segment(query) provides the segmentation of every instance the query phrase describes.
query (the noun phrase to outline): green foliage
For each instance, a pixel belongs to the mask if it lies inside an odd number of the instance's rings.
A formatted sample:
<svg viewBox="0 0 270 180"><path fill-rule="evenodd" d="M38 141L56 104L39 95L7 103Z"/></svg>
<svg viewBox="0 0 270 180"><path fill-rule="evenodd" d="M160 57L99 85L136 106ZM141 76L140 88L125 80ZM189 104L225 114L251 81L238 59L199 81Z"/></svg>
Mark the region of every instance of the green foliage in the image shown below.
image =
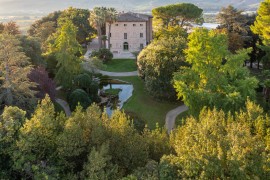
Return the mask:
<svg viewBox="0 0 270 180"><path fill-rule="evenodd" d="M84 171L85 175L82 177L93 180L104 180L117 179L117 166L112 164L111 161L112 157L109 154L109 144L107 143L103 144L102 144L99 151L94 147L91 151L88 157L88 161L84 166Z"/></svg>
<svg viewBox="0 0 270 180"><path fill-rule="evenodd" d="M28 36L20 36L20 38L22 49L26 56L30 58L31 64L38 66L39 65L44 65L45 63L41 55L42 54L41 45L39 41L36 38Z"/></svg>
<svg viewBox="0 0 270 180"><path fill-rule="evenodd" d="M89 14L90 13L88 9L82 9L70 7L69 8L63 11L62 12L59 18L59 21L61 21L61 19L70 19L72 22L78 29L76 36L77 40L80 44L89 42L91 37L92 36L94 31L93 29L88 22Z"/></svg>
<svg viewBox="0 0 270 180"><path fill-rule="evenodd" d="M152 130L152 131L150 130L146 127L143 132L143 134L142 134L145 140L149 147L149 158L158 162L161 158L163 155L172 153L171 152L171 147L170 149L169 139L166 130L163 128L159 128L158 124L156 128L157 129Z"/></svg>
<svg viewBox="0 0 270 180"><path fill-rule="evenodd" d="M251 31L252 29L253 33L258 34L262 40L264 45L269 46L270 44L270 34L269 36L270 28L270 16L269 12L270 8L270 1L268 0L263 0L265 1L261 2L257 12L258 14L257 18L256 16L256 21L255 21L253 26L251 26Z"/></svg>
<svg viewBox="0 0 270 180"><path fill-rule="evenodd" d="M96 57L101 60L104 62L102 63L106 63L112 60L113 56L113 54L109 51L111 50L104 48L99 49L98 51L94 51L91 53L91 57Z"/></svg>
<svg viewBox="0 0 270 180"><path fill-rule="evenodd" d="M162 161L167 161L172 167L176 168L177 176L179 178L187 179L191 178L212 179L225 179L229 178L236 179L244 179L253 178L265 179L269 174L269 165L266 159L268 155L265 141L259 130L262 128L269 128L269 118L264 116L261 109L249 101L247 104L247 110L235 116L235 120L231 115L227 115L222 111L203 109L198 119L191 117L186 120L186 124L179 128L171 135L172 144L177 154L163 157ZM256 130L254 131L254 125Z"/></svg>
<svg viewBox="0 0 270 180"><path fill-rule="evenodd" d="M76 109L76 106L79 104L85 109L91 104L91 100L88 95L84 90L80 89L77 89L73 91L68 97L68 102L72 111Z"/></svg>
<svg viewBox="0 0 270 180"><path fill-rule="evenodd" d="M27 120L24 124L20 131L19 138L16 144L18 150L14 152L12 158L14 162L13 168L23 174L24 177L39 178L46 178L44 177L56 178L58 173L57 160L57 154L56 150L57 146L57 137L60 132L63 125L63 120L60 118L55 118L54 104L50 101L49 96L46 96L44 100L41 101L34 113L31 119Z"/></svg>
<svg viewBox="0 0 270 180"><path fill-rule="evenodd" d="M119 165L119 171L125 174L129 173L136 168L142 166L147 162L148 156L148 148L147 144L143 141L143 137L140 135L138 133L131 123L132 123L130 119L126 117L126 115L120 111L116 111L107 123L108 124L109 134L108 136L109 138L112 160L114 163Z"/></svg>
<svg viewBox="0 0 270 180"><path fill-rule="evenodd" d="M238 50L243 48L244 46L244 36L246 36L248 31L247 21L247 17L241 13L244 11L242 11L237 9L230 5L228 7L224 8L223 7L217 16L217 19L220 24L218 28L222 29L226 29L226 30L228 34L228 45L229 50L233 53L234 53Z"/></svg>
<svg viewBox="0 0 270 180"><path fill-rule="evenodd" d="M164 34L157 39L152 41L152 43L142 50L138 57L138 61L137 62L138 66L139 74L145 81L145 85L148 92L153 96L160 99L176 99L176 93L171 82L173 75L173 73L177 71L179 67L185 65L184 49L185 49L187 44L187 40L185 36L186 34L182 28L172 28L168 30L168 34Z"/></svg>
<svg viewBox="0 0 270 180"><path fill-rule="evenodd" d="M28 78L28 74L29 74L32 68L29 62L29 60L26 56L21 50L20 44L19 40L12 35L4 34L0 34L0 78L1 82L0 95L0 100L1 104L6 105L15 105L25 110L33 110L36 100L34 96L35 92L32 90L35 86L35 84L31 82Z"/></svg>
<svg viewBox="0 0 270 180"><path fill-rule="evenodd" d="M17 107L13 107L9 106L10 107L5 107L5 108L0 118L0 177L2 178L6 176L6 180L8 177L12 177L12 162L11 157L13 153L16 148L16 141L18 140L19 130L22 126L25 121L25 118L26 112L22 110Z"/></svg>
<svg viewBox="0 0 270 180"><path fill-rule="evenodd" d="M92 11L90 13L89 22L92 27L96 28L97 32L99 45L99 49L104 48L104 46L102 44L102 36L105 34L102 34L102 29L106 28L105 27L107 15L107 8L105 7L94 7Z"/></svg>
<svg viewBox="0 0 270 180"><path fill-rule="evenodd" d="M190 3L179 3L177 4L173 4L159 7L155 8L152 10L153 18L153 28L155 32L158 31L163 28L167 28L169 26L183 26L193 22L203 22L202 13L204 11L195 5Z"/></svg>
<svg viewBox="0 0 270 180"><path fill-rule="evenodd" d="M246 33L247 31L247 27L246 29L245 25L247 21L246 17L241 13L244 11L240 10L239 10L230 5L227 8L223 7L217 16L217 19L220 24L220 28L224 28L228 30L230 32Z"/></svg>
<svg viewBox="0 0 270 180"><path fill-rule="evenodd" d="M79 74L80 70L80 64L81 60L77 57L78 52L79 53L81 54L81 47L79 43L77 42L76 37L77 28L75 27L69 19L65 19L65 21L62 20L61 27L57 28L57 32L55 34L55 41L51 45L50 50L47 54L55 54L56 59L58 63L57 62L57 67L58 69L55 77L56 81L62 85L63 87L68 88L72 87L72 82L75 75Z"/></svg>
<svg viewBox="0 0 270 180"><path fill-rule="evenodd" d="M234 112L240 109L244 104L247 97L254 99L255 95L255 90L258 82L256 78L250 77L247 69L243 67L243 63L248 57L249 50L243 50L239 51L235 54L231 54L228 50L227 40L226 35L217 31L209 31L206 29L196 29L189 37L188 49L186 51L186 61L190 63L191 67L182 68L180 72L174 74L174 86L178 93L178 98L182 98L184 102L190 109L191 114L197 115L204 106L212 108L222 109L227 112L228 111Z"/></svg>

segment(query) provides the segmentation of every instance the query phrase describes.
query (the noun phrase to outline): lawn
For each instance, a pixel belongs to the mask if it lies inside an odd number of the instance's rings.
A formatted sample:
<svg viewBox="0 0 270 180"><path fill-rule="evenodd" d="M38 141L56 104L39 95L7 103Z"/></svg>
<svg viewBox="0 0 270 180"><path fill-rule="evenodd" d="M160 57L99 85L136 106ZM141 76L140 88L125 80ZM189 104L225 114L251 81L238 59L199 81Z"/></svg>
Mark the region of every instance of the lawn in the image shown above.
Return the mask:
<svg viewBox="0 0 270 180"><path fill-rule="evenodd" d="M136 71L137 69L137 67L135 59L113 59L104 65L106 65L107 66L102 69L102 70L112 72L129 72Z"/></svg>
<svg viewBox="0 0 270 180"><path fill-rule="evenodd" d="M159 126L164 126L165 122L165 117L168 111L175 108L180 105L181 105L181 102L175 103L162 101L162 102L158 101L150 96L145 90L143 81L138 77L117 77L117 79L127 81L133 84L134 88L133 96L124 104L123 108L128 114L132 114L134 115L148 124L148 127L152 129L155 128L157 122L158 124L159 122Z"/></svg>

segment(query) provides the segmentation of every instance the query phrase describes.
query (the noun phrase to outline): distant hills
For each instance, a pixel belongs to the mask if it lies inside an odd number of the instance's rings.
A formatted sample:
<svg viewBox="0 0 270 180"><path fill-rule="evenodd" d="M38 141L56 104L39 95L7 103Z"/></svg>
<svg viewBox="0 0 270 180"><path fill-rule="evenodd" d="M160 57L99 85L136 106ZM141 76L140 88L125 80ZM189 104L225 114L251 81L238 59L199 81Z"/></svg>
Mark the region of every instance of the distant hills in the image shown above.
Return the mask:
<svg viewBox="0 0 270 180"><path fill-rule="evenodd" d="M214 11L214 12L219 11L221 7L232 5L240 9L250 11L255 11L263 0L45 0L47 1L41 0L0 0L0 15L31 15L46 14L53 11L58 10L64 9L71 6L81 8L86 8L91 9L96 6L106 6L115 7L117 10L122 11L148 12L151 12L151 9L160 6L168 4L178 3L185 2L193 3L202 8L203 8L205 12Z"/></svg>

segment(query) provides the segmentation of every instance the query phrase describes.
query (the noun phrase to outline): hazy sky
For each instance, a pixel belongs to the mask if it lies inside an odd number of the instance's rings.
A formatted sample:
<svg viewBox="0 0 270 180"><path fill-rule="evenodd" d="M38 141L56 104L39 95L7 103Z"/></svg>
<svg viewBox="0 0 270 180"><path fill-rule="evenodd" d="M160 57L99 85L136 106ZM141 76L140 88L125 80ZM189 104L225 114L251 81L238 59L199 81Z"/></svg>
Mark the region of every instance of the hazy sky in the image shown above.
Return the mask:
<svg viewBox="0 0 270 180"><path fill-rule="evenodd" d="M71 6L81 8L91 9L95 6L112 6L117 5L117 9L120 10L127 9L125 8L130 8L130 3L126 0L0 0L0 14L25 13L46 13L67 8ZM146 3L149 0L145 0Z"/></svg>
<svg viewBox="0 0 270 180"><path fill-rule="evenodd" d="M210 8L217 7L221 5L228 5L228 3L238 5L247 4L255 4L263 0L0 0L0 15L5 15L27 14L48 13L57 10L61 10L71 6L80 8L84 8L91 9L95 6L107 6L116 7L118 11L123 10L149 10L157 6L179 2L190 2L195 4L201 7L207 7L211 6Z"/></svg>

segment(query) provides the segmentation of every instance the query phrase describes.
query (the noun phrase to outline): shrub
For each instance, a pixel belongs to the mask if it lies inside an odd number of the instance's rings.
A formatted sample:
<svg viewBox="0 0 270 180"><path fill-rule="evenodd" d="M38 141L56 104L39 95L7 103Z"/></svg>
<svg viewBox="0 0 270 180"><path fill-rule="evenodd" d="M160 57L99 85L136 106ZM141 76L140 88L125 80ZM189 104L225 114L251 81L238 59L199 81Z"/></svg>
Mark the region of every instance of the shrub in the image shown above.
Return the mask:
<svg viewBox="0 0 270 180"><path fill-rule="evenodd" d="M81 106L85 109L89 106L91 105L91 100L88 95L84 90L80 89L77 89L73 91L68 97L68 102L72 111L74 111L76 108L78 104L79 102Z"/></svg>
<svg viewBox="0 0 270 180"><path fill-rule="evenodd" d="M105 63L109 61L112 60L113 56L113 55L110 51L110 50L105 48L101 48L101 49L97 51L93 51L91 55L91 57L97 57L97 58L102 60L104 64Z"/></svg>

